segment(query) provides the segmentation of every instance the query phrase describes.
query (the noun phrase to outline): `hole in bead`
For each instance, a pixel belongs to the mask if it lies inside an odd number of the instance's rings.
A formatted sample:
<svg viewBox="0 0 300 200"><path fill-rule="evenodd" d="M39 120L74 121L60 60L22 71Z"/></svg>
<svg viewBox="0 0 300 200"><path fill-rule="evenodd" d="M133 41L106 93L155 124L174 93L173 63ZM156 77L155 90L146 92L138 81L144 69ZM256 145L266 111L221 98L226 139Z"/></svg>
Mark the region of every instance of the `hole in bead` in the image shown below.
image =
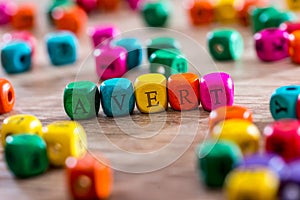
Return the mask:
<svg viewBox="0 0 300 200"><path fill-rule="evenodd" d="M223 53L224 49L224 47L220 44L216 44L214 47L215 51L220 54Z"/></svg>
<svg viewBox="0 0 300 200"><path fill-rule="evenodd" d="M80 175L77 180L76 183L76 190L77 192L82 194L87 193L90 189L92 185L92 181L89 176L84 175Z"/></svg>
<svg viewBox="0 0 300 200"><path fill-rule="evenodd" d="M62 148L62 145L58 143L55 143L52 147L54 153L56 154L60 152Z"/></svg>
<svg viewBox="0 0 300 200"><path fill-rule="evenodd" d="M26 61L26 56L24 55L20 57L20 62L23 63Z"/></svg>
<svg viewBox="0 0 300 200"><path fill-rule="evenodd" d="M163 74L165 73L165 68L163 66L159 66L157 69L157 72Z"/></svg>
<svg viewBox="0 0 300 200"><path fill-rule="evenodd" d="M8 102L11 103L13 99L13 95L11 91L8 91Z"/></svg>
<svg viewBox="0 0 300 200"><path fill-rule="evenodd" d="M293 87L289 87L285 89L289 91L296 90L298 89L294 87Z"/></svg>

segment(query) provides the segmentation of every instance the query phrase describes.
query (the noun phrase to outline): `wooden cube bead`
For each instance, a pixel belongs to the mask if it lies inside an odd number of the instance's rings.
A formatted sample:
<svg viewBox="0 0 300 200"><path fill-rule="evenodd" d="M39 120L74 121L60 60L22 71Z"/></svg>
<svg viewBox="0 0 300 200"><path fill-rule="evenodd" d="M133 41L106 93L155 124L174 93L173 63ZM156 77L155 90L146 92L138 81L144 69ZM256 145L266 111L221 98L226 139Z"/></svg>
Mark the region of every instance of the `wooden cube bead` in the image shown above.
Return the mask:
<svg viewBox="0 0 300 200"><path fill-rule="evenodd" d="M127 69L126 60L127 62L127 53L126 49L123 48L118 46L114 47L110 46L104 46L102 47L98 47L95 49L93 54L95 58L96 66L96 72L99 78L103 80L105 80L113 78L119 78L123 76L126 73Z"/></svg>
<svg viewBox="0 0 300 200"><path fill-rule="evenodd" d="M136 10L139 9L140 5L143 1L144 0L127 0L129 6L132 10Z"/></svg>
<svg viewBox="0 0 300 200"><path fill-rule="evenodd" d="M28 44L27 42L21 41L14 41L10 43L5 45L1 50L1 62L2 66L6 72L6 73L11 74L13 74L25 72L30 70L32 63L32 50Z"/></svg>
<svg viewBox="0 0 300 200"><path fill-rule="evenodd" d="M0 114L8 113L9 112L13 109L15 102L15 94L13 86L9 81L3 78L0 78Z"/></svg>
<svg viewBox="0 0 300 200"><path fill-rule="evenodd" d="M191 23L196 26L199 25L203 25L211 23L214 21L214 7L213 3L209 0L191 0L188 6L188 10Z"/></svg>
<svg viewBox="0 0 300 200"><path fill-rule="evenodd" d="M154 73L150 74L145 74L138 77L135 81L134 85L136 102L137 107L141 113L153 113L165 111L167 109L168 103L167 98L166 79L164 75Z"/></svg>
<svg viewBox="0 0 300 200"><path fill-rule="evenodd" d="M169 5L164 1L151 2L149 1L150 2L145 2L142 8L141 9L142 14L145 24L151 27L162 27L166 26L169 18L170 10Z"/></svg>
<svg viewBox="0 0 300 200"><path fill-rule="evenodd" d="M15 115L5 118L3 121L1 129L1 134L2 146L5 147L6 141L6 137L10 135L23 134L23 133L30 134L36 134L40 136L42 136L42 125L39 119L36 117L32 115L20 114L16 115Z"/></svg>
<svg viewBox="0 0 300 200"><path fill-rule="evenodd" d="M222 121L215 125L213 129L211 130L211 134L215 139L228 140L229 140L235 143L239 146L241 150L244 155L249 155L253 154L257 152L259 148L259 142L261 137L260 132L256 126L252 123L247 120L241 119L227 119L229 120Z"/></svg>
<svg viewBox="0 0 300 200"><path fill-rule="evenodd" d="M54 25L53 11L55 11L57 7L58 8L66 8L74 6L74 2L69 0L54 0L50 5L47 10L47 17L51 25Z"/></svg>
<svg viewBox="0 0 300 200"><path fill-rule="evenodd" d="M278 14L279 12L275 7L271 6L267 7L261 7L263 8L258 7L251 10L253 11L250 11L251 21L252 29L254 33L258 32L266 28L265 26L266 20L272 17L273 16Z"/></svg>
<svg viewBox="0 0 300 200"><path fill-rule="evenodd" d="M202 77L200 81L200 99L203 109L207 111L210 111L222 106L229 106L233 104L234 100L234 84L232 79L229 74L222 72L217 72L213 73L207 74Z"/></svg>
<svg viewBox="0 0 300 200"><path fill-rule="evenodd" d="M255 168L238 168L234 170L227 176L226 181L225 189L226 193L226 199L230 200L245 199L265 200L268 199L277 199L277 194L279 186L279 179L275 172L265 167L259 167Z"/></svg>
<svg viewBox="0 0 300 200"><path fill-rule="evenodd" d="M88 29L88 34L92 41L94 47L100 46L104 46L110 43L116 36L120 34L120 33L119 29L115 26L111 25L106 25L104 26L95 26Z"/></svg>
<svg viewBox="0 0 300 200"><path fill-rule="evenodd" d="M288 53L290 57L292 62L298 64L300 64L300 58L299 54L300 50L300 30L297 30L293 32L289 35L288 49Z"/></svg>
<svg viewBox="0 0 300 200"><path fill-rule="evenodd" d="M224 61L225 60L237 60L242 56L244 48L243 38L242 37L238 31L231 29L217 29L207 34L208 45L209 51L212 57L216 60Z"/></svg>
<svg viewBox="0 0 300 200"><path fill-rule="evenodd" d="M199 146L197 152L197 161L200 179L203 181L206 186L211 187L217 188L222 187L225 179L227 175L242 159L242 154L238 146L232 142L219 140L220 141L216 141L210 140L212 141L207 141L200 145Z"/></svg>
<svg viewBox="0 0 300 200"><path fill-rule="evenodd" d="M234 0L217 0L215 6L214 11L216 20L220 22L226 22L224 23L232 22L236 21L237 16L237 12L235 8L235 5L236 1Z"/></svg>
<svg viewBox="0 0 300 200"><path fill-rule="evenodd" d="M48 166L48 160L46 148L46 144L41 137L37 135L23 134L17 135L11 135L6 138L5 155L5 159L8 167L13 174L17 177L22 178L26 178L38 175L43 173L47 170Z"/></svg>
<svg viewBox="0 0 300 200"><path fill-rule="evenodd" d="M216 109L211 112L209 116L209 126L210 130L218 123L224 120L231 119L242 119L250 121L248 122L253 122L253 116L251 111L245 107L236 105L233 105L229 106L223 106Z"/></svg>
<svg viewBox="0 0 300 200"><path fill-rule="evenodd" d="M300 1L298 0L285 0L287 5L290 10L292 10L296 11L300 10Z"/></svg>
<svg viewBox="0 0 300 200"><path fill-rule="evenodd" d="M27 43L31 49L32 53L33 56L36 48L36 38L28 31L15 31L17 32L5 33L2 37L2 39L4 43L10 43L14 41L23 41Z"/></svg>
<svg viewBox="0 0 300 200"><path fill-rule="evenodd" d="M125 78L113 78L115 79L110 79L105 81L100 85L101 97L101 103L103 110L103 111L107 116L112 117L124 116L129 115L133 112L135 104L135 99L133 87L131 81Z"/></svg>
<svg viewBox="0 0 300 200"><path fill-rule="evenodd" d="M158 38L154 38L148 41L147 46L147 57L149 61L151 55L156 51L159 50L164 50L162 49L178 51L179 52L181 47L179 42L173 38L169 37L156 37Z"/></svg>
<svg viewBox="0 0 300 200"><path fill-rule="evenodd" d="M181 74L177 74L171 75L168 79L168 100L172 108L179 111L184 110L191 110L197 108L198 108L200 102L199 89L199 79L197 75L192 73L185 73Z"/></svg>
<svg viewBox="0 0 300 200"><path fill-rule="evenodd" d="M101 10L108 11L113 11L117 10L120 6L121 1L119 0L98 0L98 6Z"/></svg>
<svg viewBox="0 0 300 200"><path fill-rule="evenodd" d="M36 14L37 16L36 6L33 4L23 4L18 6L17 7L15 11L14 11L12 16L11 23L12 27L16 29L30 29L34 28L36 21Z"/></svg>
<svg viewBox="0 0 300 200"><path fill-rule="evenodd" d="M153 73L160 73L167 77L167 78L173 74L183 73L187 72L188 66L187 60L186 59L183 55L176 51L170 50L157 50L151 55L149 60L150 64L150 72Z"/></svg>
<svg viewBox="0 0 300 200"><path fill-rule="evenodd" d="M83 9L88 13L90 13L92 11L96 10L98 6L97 3L98 5L98 0L76 0L77 5L81 7Z"/></svg>
<svg viewBox="0 0 300 200"><path fill-rule="evenodd" d="M104 156L100 155L92 155L88 153L83 157L81 158L70 157L66 159L66 170L68 186L70 193L74 199L83 199L81 200L90 199L107 199L111 195L113 180L113 172L110 167L110 163Z"/></svg>
<svg viewBox="0 0 300 200"><path fill-rule="evenodd" d="M300 107L300 103L298 99L299 98L300 90L300 86L298 85L291 85L289 86L284 86L276 89L273 93L270 99L270 110L273 118L276 120L284 118L299 118L300 116L300 115L298 115L297 111Z"/></svg>
<svg viewBox="0 0 300 200"><path fill-rule="evenodd" d="M73 119L77 120L82 119L87 119L98 116L98 114L100 106L100 95L99 90L96 84L92 82L88 81L79 81L70 83L65 87L64 92L64 107L65 111L70 118Z"/></svg>
<svg viewBox="0 0 300 200"><path fill-rule="evenodd" d="M85 155L87 148L87 139L86 134L84 129L78 122L72 121L58 121L50 124L46 126L43 130L43 138L47 145L47 153L49 160L50 164L54 166L64 166L66 160L70 155L77 158Z"/></svg>
<svg viewBox="0 0 300 200"><path fill-rule="evenodd" d="M58 32L48 33L45 38L46 38L46 43L47 47L48 55L52 64L56 66L60 66L74 63L77 59L77 50L78 42L76 36L72 33L68 31L60 31Z"/></svg>
<svg viewBox="0 0 300 200"><path fill-rule="evenodd" d="M16 7L15 3L6 1L1 1L0 4L0 25L5 25L11 22L11 20L13 13L16 8Z"/></svg>

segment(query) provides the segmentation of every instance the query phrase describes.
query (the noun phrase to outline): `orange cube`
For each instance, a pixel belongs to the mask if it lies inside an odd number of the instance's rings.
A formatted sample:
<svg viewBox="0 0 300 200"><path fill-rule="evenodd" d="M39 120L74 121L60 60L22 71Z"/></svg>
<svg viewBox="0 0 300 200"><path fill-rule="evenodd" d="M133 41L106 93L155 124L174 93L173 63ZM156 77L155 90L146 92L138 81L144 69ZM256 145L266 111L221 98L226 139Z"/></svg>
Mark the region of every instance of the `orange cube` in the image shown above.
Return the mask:
<svg viewBox="0 0 300 200"><path fill-rule="evenodd" d="M7 80L3 78L0 78L0 114L3 114L11 111L14 105L15 101L15 96L14 89L11 83Z"/></svg>
<svg viewBox="0 0 300 200"><path fill-rule="evenodd" d="M300 30L296 31L295 31L290 34L289 41L289 54L292 61L293 62L297 64L300 64Z"/></svg>
<svg viewBox="0 0 300 200"><path fill-rule="evenodd" d="M170 76L168 80L168 99L171 106L174 110L179 110L177 111L186 110L191 110L197 108L198 108L200 102L199 89L199 79L197 75L192 73L185 73L181 74L175 74Z"/></svg>
<svg viewBox="0 0 300 200"><path fill-rule="evenodd" d="M55 27L59 30L67 30L72 32L76 34L80 33L84 28L86 24L87 19L87 15L85 11L81 8L77 6L72 6L74 7L58 7L52 12L52 16L54 20Z"/></svg>
<svg viewBox="0 0 300 200"><path fill-rule="evenodd" d="M120 0L98 0L98 6L101 10L110 11L114 11L118 9L120 5Z"/></svg>
<svg viewBox="0 0 300 200"><path fill-rule="evenodd" d="M190 19L193 25L199 25L208 24L214 21L214 10L212 2L209 0L192 0L188 6L188 10L190 18Z"/></svg>
<svg viewBox="0 0 300 200"><path fill-rule="evenodd" d="M13 12L11 22L13 28L18 29L31 29L35 26L36 16L36 6L33 4L22 4L24 5L19 5Z"/></svg>

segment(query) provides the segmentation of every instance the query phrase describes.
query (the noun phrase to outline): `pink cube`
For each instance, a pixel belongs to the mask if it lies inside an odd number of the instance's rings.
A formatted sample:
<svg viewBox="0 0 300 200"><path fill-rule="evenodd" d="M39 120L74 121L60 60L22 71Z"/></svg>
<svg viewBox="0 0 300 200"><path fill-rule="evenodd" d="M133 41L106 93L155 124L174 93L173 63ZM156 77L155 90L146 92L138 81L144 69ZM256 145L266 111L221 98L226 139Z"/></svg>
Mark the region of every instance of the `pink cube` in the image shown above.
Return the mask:
<svg viewBox="0 0 300 200"><path fill-rule="evenodd" d="M0 1L0 25L8 24L11 20L11 16L13 15L15 8L16 10L16 5L13 3L6 1Z"/></svg>
<svg viewBox="0 0 300 200"><path fill-rule="evenodd" d="M121 77L126 73L127 69L126 65L127 53L126 49L123 48L118 46L114 47L106 46L102 46L101 48L97 47L94 51L94 55L96 60L96 72L99 78L103 80L106 80L112 78L117 78Z"/></svg>
<svg viewBox="0 0 300 200"><path fill-rule="evenodd" d="M216 73L212 73L204 75L201 79L200 84L200 99L202 106L204 110L209 111L213 110L222 106L230 106L233 104L234 100L234 86L233 81L229 74L222 72L214 72Z"/></svg>
<svg viewBox="0 0 300 200"><path fill-rule="evenodd" d="M144 1L142 0L127 0L129 5L132 10L137 10L142 2Z"/></svg>
<svg viewBox="0 0 300 200"><path fill-rule="evenodd" d="M280 25L280 29L289 33L289 34L297 30L300 30L300 22L285 22Z"/></svg>
<svg viewBox="0 0 300 200"><path fill-rule="evenodd" d="M105 45L109 44L111 40L119 34L120 34L120 32L115 26L111 25L106 25L108 26L99 26L93 27L88 29L88 35L91 37L94 47L96 47L101 44L101 45Z"/></svg>
<svg viewBox="0 0 300 200"><path fill-rule="evenodd" d="M97 0L76 0L77 5L79 6L87 12L90 12L97 9Z"/></svg>
<svg viewBox="0 0 300 200"><path fill-rule="evenodd" d="M34 54L36 46L36 39L30 32L26 31L15 31L17 32L5 33L2 37L2 41L5 43L9 43L13 41L20 40L27 42L29 46L30 46L32 51L32 55Z"/></svg>
<svg viewBox="0 0 300 200"><path fill-rule="evenodd" d="M280 60L284 58L288 57L288 46L289 36L288 32L281 30L278 28L269 28L263 30L259 32L254 35L256 53L260 60L265 61L267 62Z"/></svg>

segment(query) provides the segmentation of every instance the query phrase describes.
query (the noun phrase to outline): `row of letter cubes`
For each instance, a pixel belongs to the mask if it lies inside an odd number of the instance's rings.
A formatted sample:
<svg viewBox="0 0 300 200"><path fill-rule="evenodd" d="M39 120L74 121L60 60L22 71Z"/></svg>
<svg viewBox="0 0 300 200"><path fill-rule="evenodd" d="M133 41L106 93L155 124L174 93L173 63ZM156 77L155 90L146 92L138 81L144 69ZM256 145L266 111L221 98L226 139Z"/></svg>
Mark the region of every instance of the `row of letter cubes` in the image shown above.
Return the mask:
<svg viewBox="0 0 300 200"><path fill-rule="evenodd" d="M116 78L107 80L101 83L99 90L97 85L89 81L83 81L73 82L67 85L64 92L64 107L66 112L71 119L85 119L97 116L101 102L103 111L107 116L112 117L130 115L133 111L136 104L139 111L143 113L152 113L166 111L168 107L168 101L174 110L190 110L199 108L200 100L204 110L210 111L220 106L229 105L233 105L234 95L234 87L233 82L230 76L223 72L217 72L203 76L200 81L197 75L190 73L176 74L169 77L168 82L165 76L156 73L140 75L135 81L134 85L127 78Z"/></svg>
<svg viewBox="0 0 300 200"><path fill-rule="evenodd" d="M87 149L87 137L84 129L79 123L71 121L60 121L52 123L43 128L41 122L35 116L21 114L9 117L4 119L1 130L2 145L4 148L5 159L8 167L16 177L25 178L35 176L44 173L48 168L49 163L54 166L58 167L62 166L66 166L68 185L71 195L75 198L83 199L92 198L105 198L109 197L113 180L113 176L109 161L100 154L94 154L86 153Z"/></svg>

